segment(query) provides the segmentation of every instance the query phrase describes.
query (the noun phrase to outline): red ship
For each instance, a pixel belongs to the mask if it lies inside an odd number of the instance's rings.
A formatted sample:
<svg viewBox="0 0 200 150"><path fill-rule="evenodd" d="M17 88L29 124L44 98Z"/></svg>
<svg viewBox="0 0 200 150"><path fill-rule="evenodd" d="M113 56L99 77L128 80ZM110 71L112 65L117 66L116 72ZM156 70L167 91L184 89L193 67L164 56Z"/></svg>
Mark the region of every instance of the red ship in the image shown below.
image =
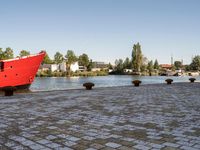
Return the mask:
<svg viewBox="0 0 200 150"><path fill-rule="evenodd" d="M28 89L33 81L40 65L43 60L43 59L46 54L47 53L43 51L35 55L31 55L17 58L13 59L4 60L0 60L0 89L1 89L8 86L16 87L18 89Z"/></svg>

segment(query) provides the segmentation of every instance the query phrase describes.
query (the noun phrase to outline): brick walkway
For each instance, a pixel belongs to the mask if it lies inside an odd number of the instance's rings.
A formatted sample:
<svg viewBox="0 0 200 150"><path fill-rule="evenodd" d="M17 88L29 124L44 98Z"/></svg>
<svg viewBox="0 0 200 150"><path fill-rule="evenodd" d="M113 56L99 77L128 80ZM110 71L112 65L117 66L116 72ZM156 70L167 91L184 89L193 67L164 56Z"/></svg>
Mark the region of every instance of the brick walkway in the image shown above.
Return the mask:
<svg viewBox="0 0 200 150"><path fill-rule="evenodd" d="M75 149L80 150L84 149L89 150L108 150L117 149L122 150L137 149L146 150L150 149L154 150L161 149L165 150L182 149L196 150L200 148L200 83L178 83L170 85L163 84L151 85L146 85L138 87L131 86L127 87L99 88L91 91L81 90L56 91L50 92L44 92L24 94L18 94L12 97L4 97L0 96L0 149L5 150L9 149L18 150L26 149L43 150L55 149L56 150L68 150Z"/></svg>

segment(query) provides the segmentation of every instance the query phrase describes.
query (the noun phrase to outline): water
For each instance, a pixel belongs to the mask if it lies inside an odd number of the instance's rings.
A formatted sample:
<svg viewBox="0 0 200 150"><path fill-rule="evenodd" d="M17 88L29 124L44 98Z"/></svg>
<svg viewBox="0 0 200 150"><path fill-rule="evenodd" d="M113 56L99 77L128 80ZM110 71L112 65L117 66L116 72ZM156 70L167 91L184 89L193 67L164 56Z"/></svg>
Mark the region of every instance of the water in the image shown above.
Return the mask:
<svg viewBox="0 0 200 150"><path fill-rule="evenodd" d="M154 76L140 76L122 75L111 75L107 76L89 77L44 77L40 78L40 77L35 78L35 80L31 86L30 89L32 91L44 91L57 90L74 89L78 89L83 88L82 84L86 82L91 82L95 83L95 87L104 87L121 86L132 85L131 81L134 80L138 79L142 81L142 84L149 84L164 83L166 78L171 78L175 81L173 82L188 82L188 79L191 77L186 76L178 77ZM200 80L200 76L196 77L195 77L199 82Z"/></svg>

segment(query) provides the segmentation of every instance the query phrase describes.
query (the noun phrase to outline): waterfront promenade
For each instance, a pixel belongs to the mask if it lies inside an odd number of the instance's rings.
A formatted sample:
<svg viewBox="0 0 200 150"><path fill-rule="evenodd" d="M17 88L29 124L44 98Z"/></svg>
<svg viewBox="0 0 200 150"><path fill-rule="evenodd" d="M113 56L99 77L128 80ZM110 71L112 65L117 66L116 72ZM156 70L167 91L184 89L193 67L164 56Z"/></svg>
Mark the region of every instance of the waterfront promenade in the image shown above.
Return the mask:
<svg viewBox="0 0 200 150"><path fill-rule="evenodd" d="M74 90L43 92L39 92L23 94L17 94L12 97L6 97L0 96L0 149L5 150L9 149L18 150L26 149L43 150L48 150L52 149L59 150L72 150L70 149L81 150L83 149L88 150L110 150L117 149L122 150L137 149L146 150L150 149L155 150L161 149L165 150L184 149L195 150L200 149L200 83L177 83L170 85L165 84L143 85L136 87L132 86L105 88L95 88L89 92L83 89Z"/></svg>

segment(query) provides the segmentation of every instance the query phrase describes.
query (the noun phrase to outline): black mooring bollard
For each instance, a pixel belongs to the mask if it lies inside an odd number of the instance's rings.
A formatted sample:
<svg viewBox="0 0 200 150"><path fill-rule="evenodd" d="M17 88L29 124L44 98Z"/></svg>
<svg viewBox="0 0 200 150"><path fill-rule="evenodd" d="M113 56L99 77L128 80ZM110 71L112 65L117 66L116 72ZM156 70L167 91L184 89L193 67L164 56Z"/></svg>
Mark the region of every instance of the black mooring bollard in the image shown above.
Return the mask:
<svg viewBox="0 0 200 150"><path fill-rule="evenodd" d="M17 88L12 86L8 86L3 88L2 87L2 91L6 92L5 93L5 96L13 96L14 92L16 89Z"/></svg>

